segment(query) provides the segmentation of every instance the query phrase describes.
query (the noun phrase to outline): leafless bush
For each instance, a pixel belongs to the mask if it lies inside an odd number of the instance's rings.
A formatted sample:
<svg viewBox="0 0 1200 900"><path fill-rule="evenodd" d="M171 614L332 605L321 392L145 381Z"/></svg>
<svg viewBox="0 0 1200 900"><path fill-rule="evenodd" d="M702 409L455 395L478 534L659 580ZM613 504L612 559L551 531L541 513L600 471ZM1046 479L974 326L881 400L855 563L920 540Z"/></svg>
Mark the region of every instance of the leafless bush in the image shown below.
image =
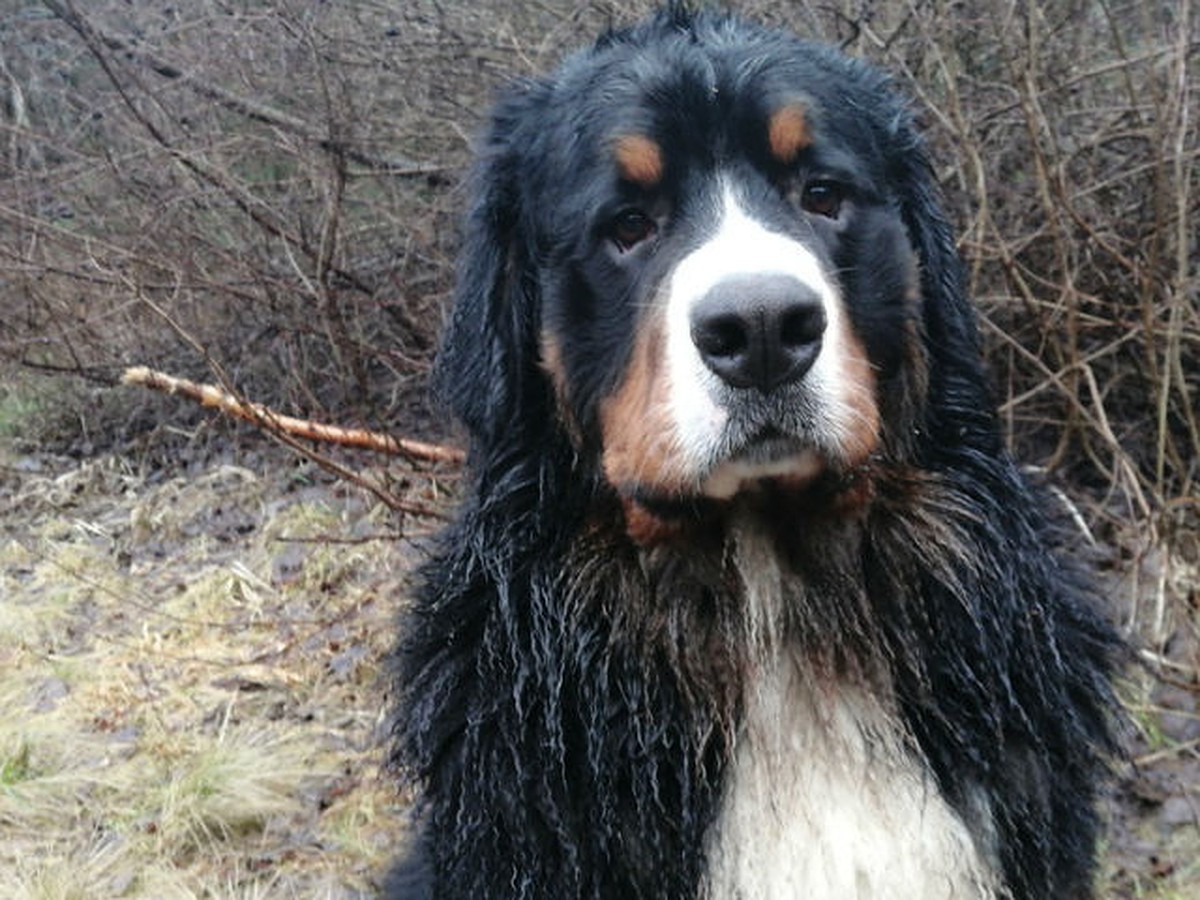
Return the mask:
<svg viewBox="0 0 1200 900"><path fill-rule="evenodd" d="M645 0L488 4L427 0L326 4L208 0L170 5L71 0L0 1L0 77L8 98L0 166L0 354L27 368L70 372L108 385L127 364L144 363L195 377L215 369L227 386L301 414L420 427L413 415L448 289L460 198L453 190L485 104L501 80L538 70L610 22L627 20L651 7ZM930 135L978 297L1003 410L1020 454L1091 498L1093 524L1147 523L1194 530L1200 454L1200 320L1195 223L1198 203L1197 26L1191 6L1091 0L1047 0L999 7L932 0L850 0L788 4L760 0L739 5L748 14L837 42L894 70Z"/></svg>
<svg viewBox="0 0 1200 900"><path fill-rule="evenodd" d="M1197 302L1194 219L1198 201L1197 128L1188 90L1197 83L1197 31L1186 4L1153 6L1079 2L1015 5L1007 15L913 17L907 26L930 52L918 54L866 27L863 34L916 85L950 167L944 177L958 202L974 292L984 305L995 366L1005 393L1004 409L1025 457L1065 470L1077 485L1108 493L1110 516L1143 519L1171 498L1194 495L1200 457L1197 397L1200 392L1200 306Z"/></svg>

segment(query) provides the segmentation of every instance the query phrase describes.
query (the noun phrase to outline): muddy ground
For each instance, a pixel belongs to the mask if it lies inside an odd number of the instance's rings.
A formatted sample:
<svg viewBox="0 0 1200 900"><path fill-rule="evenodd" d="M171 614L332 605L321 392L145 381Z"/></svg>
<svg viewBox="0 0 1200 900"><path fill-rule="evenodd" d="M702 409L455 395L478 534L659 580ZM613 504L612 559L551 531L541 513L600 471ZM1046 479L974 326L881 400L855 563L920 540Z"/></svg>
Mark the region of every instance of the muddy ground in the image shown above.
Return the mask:
<svg viewBox="0 0 1200 900"><path fill-rule="evenodd" d="M438 517L395 514L368 495L282 450L255 446L225 458L150 470L128 457L65 459L10 446L0 449L0 895L7 898L374 897L387 861L406 840L408 796L382 771L386 685L382 668L413 566ZM1108 811L1113 824L1105 851L1105 897L1200 898L1200 721L1197 706L1195 621L1179 614L1197 586L1161 564L1144 563L1139 592L1172 600L1164 609L1172 640L1141 655L1150 667L1130 673L1120 687L1131 714L1128 762L1122 763ZM398 470L394 461L352 459L355 469L389 478L392 489L435 510L448 510L457 484L455 471ZM1127 608L1132 581L1113 582L1114 609Z"/></svg>

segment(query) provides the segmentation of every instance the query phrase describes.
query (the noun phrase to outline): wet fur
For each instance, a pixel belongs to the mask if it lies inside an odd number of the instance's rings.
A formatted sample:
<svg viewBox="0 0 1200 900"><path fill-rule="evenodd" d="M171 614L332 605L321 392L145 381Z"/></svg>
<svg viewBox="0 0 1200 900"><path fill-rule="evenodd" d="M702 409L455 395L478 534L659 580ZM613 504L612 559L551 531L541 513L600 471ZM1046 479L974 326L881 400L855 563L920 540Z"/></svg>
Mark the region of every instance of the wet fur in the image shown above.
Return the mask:
<svg viewBox="0 0 1200 900"><path fill-rule="evenodd" d="M684 501L667 516L648 515L653 540L631 526L634 510L605 483L586 398L613 389L614 373L573 345L556 347L584 399L572 406L545 368L541 342L544 291L558 289L539 272L549 236L534 224L530 201L587 187L542 184L538 116L554 80L525 84L498 105L475 173L456 303L439 362L440 389L471 434L470 485L457 520L437 542L403 632L396 668L395 764L421 788L420 835L392 874L388 897L694 898L705 892L711 842L754 674L781 645L800 655L815 686L885 686L906 734L946 802L963 820L1013 898L1089 897L1098 825L1093 803L1110 741L1108 678L1118 643L1091 607L1091 588L1042 512L1048 507L1004 451L980 362L975 320L920 142L882 75L828 51L719 16L691 16L676 8L647 24L603 39L595 55L614 45L668 43L689 29L705 39L732 31L765 53L813 53L873 105L864 115L884 128L889 177L920 271L920 317L908 324L907 358L887 361L894 373L878 386L884 445L861 472L716 504ZM731 523L752 520L782 574L782 607L766 617L750 602ZM871 345L871 359L894 352L895 341Z"/></svg>

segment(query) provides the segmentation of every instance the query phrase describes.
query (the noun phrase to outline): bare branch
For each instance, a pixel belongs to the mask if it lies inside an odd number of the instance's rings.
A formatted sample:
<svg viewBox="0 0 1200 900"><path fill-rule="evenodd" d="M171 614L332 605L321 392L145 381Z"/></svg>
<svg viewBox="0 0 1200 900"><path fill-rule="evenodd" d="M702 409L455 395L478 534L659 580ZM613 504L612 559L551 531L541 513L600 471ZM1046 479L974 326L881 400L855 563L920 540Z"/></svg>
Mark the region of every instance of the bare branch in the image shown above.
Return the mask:
<svg viewBox="0 0 1200 900"><path fill-rule="evenodd" d="M302 438L402 456L411 460L461 465L464 460L463 452L455 448L395 437L366 429L354 429L283 415L261 404L243 400L214 385L202 384L140 366L127 369L121 382L128 385L139 385L172 395L180 395L231 416L271 430Z"/></svg>
<svg viewBox="0 0 1200 900"><path fill-rule="evenodd" d="M178 80L201 96L245 117L286 131L318 146L330 153L338 155L375 171L398 177L418 177L446 172L446 166L433 163L423 163L404 158L376 156L354 147L345 142L321 133L307 122L262 103L239 95L180 67L143 45L134 38L119 36L103 30L78 11L70 0L43 0L44 6L85 39L97 40L110 51L121 53L129 60L168 80Z"/></svg>

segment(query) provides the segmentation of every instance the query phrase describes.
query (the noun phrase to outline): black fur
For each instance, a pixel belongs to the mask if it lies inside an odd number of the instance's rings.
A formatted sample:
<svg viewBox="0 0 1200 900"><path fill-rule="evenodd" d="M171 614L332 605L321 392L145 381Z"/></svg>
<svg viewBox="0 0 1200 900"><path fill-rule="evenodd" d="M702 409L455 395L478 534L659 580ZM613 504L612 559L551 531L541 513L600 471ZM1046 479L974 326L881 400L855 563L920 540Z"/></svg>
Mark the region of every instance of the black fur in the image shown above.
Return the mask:
<svg viewBox="0 0 1200 900"><path fill-rule="evenodd" d="M627 504L601 471L597 407L620 380L637 320L633 305L597 295L596 285L620 276L581 251L580 229L607 190L580 146L611 103L656 76L655 58L677 72L703 64L719 69L790 67L829 108L853 109L823 127L881 182L879 208L897 215L920 270L917 312L865 303L851 313L877 371L883 440L869 467L834 481L752 500L776 533L794 582L785 627L831 670L886 668L906 721L948 801L976 828L970 791L981 788L991 803L1001 878L1013 898L1090 897L1097 829L1094 797L1110 746L1108 678L1118 642L1090 607L1088 581L1062 553L1042 497L1024 482L1003 447L980 362L975 320L925 156L906 112L878 72L829 50L719 14L690 14L677 6L643 25L607 36L545 80L519 85L496 109L475 170L456 303L439 362L436 383L470 433L470 487L462 509L425 568L398 656L394 762L421 787L421 838L393 873L388 896L452 898L690 898L698 896L747 673L744 611L719 503L675 496L662 516L678 536L647 544L630 535ZM895 254L877 233L872 240L839 247L846 296L898 293L871 282ZM559 397L543 365L540 342L547 328L559 335L570 400ZM680 139L706 140L698 84L696 97L672 97ZM917 362L896 350L909 326ZM675 258L665 247L656 265L667 268ZM862 498L843 511L846 492Z"/></svg>

